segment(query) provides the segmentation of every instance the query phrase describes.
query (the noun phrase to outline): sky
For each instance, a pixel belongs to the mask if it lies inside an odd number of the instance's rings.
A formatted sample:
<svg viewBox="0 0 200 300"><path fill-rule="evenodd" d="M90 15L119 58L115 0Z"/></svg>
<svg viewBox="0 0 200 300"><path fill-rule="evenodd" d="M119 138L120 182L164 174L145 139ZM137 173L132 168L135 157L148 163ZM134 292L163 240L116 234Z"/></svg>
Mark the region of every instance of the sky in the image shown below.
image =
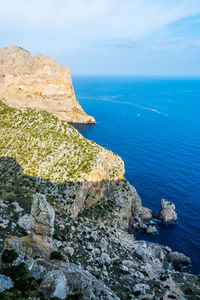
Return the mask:
<svg viewBox="0 0 200 300"><path fill-rule="evenodd" d="M53 57L61 64L70 67L72 74L89 75L136 75L171 76L200 76L200 0L16 0L0 0L0 47L5 47L13 45L18 45L28 50L33 54L41 53Z"/></svg>

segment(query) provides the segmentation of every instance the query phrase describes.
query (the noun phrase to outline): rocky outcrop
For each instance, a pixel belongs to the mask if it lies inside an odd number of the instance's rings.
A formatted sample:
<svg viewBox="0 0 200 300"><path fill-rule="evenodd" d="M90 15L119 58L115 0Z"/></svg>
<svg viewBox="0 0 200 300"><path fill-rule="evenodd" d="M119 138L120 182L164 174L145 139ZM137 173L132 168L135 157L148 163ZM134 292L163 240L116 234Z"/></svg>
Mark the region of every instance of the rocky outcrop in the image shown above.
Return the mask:
<svg viewBox="0 0 200 300"><path fill-rule="evenodd" d="M31 214L29 215L26 214L18 219L18 225L24 229L29 234L23 237L19 238L15 236L10 237L5 240L5 246L4 244L5 249L18 251L18 253L22 252L31 254L32 255L37 255L48 258L50 255L50 253L56 249L53 242L52 237L54 230L55 211L51 205L46 201L46 196L38 193L33 195L33 200L31 208ZM25 221L29 222L25 225L24 223Z"/></svg>
<svg viewBox="0 0 200 300"><path fill-rule="evenodd" d="M177 219L177 213L175 211L175 205L171 202L165 199L162 199L161 202L161 208L162 208L160 212L159 217L164 223L168 223L175 222Z"/></svg>
<svg viewBox="0 0 200 300"><path fill-rule="evenodd" d="M41 112L31 109L25 109L21 110L10 107L0 101L0 133L4 136L0 150L0 156L15 157L18 163L23 169L24 175L28 175L35 176L55 182L63 183L68 182L98 182L104 180L116 180L123 177L125 171L123 161L119 156L108 150L86 139L73 127L67 123L59 120L58 118L49 113L41 111ZM2 173L5 178L9 172L9 168ZM10 179L15 175L8 176ZM9 130L6 129L9 123Z"/></svg>
<svg viewBox="0 0 200 300"><path fill-rule="evenodd" d="M85 113L79 104L76 98L73 87L69 68L60 65L50 57L47 57L40 54L33 56L27 51L17 46L13 46L0 49L0 97L5 98L12 107L29 107L47 111L52 113L62 119L68 122L79 123L95 123L95 119Z"/></svg>
<svg viewBox="0 0 200 300"><path fill-rule="evenodd" d="M49 253L55 249L54 245L53 244L52 237L54 230L55 211L54 210L52 206L47 202L45 195L38 194L34 194L36 195L33 195L33 201L31 209L31 214L34 220L33 223L33 229L31 234L31 238L32 242L34 248L41 253L43 252L48 253Z"/></svg>
<svg viewBox="0 0 200 300"><path fill-rule="evenodd" d="M0 293L5 292L3 291L8 290L12 288L13 287L13 283L11 279L8 277L4 275L0 275Z"/></svg>
<svg viewBox="0 0 200 300"><path fill-rule="evenodd" d="M167 259L168 257L168 259L173 265L175 269L180 270L184 267L190 265L191 263L191 262L190 258L183 254L184 253L176 252L177 251L169 253Z"/></svg>
<svg viewBox="0 0 200 300"><path fill-rule="evenodd" d="M143 207L141 200L135 189L123 178L124 170L124 164L120 157L108 150L85 139L70 125L45 112L41 112L30 109L15 109L0 101L0 133L3 138L1 142L0 155L0 240L5 242L0 244L0 250L4 250L1 257L0 274L4 291L0 294L0 298L11 299L48 299L55 298L62 299L81 298L85 300L120 299L198 299L200 292L199 278L190 274L181 272L187 270L190 259L183 254L174 252L168 247L143 241L136 240L132 234L128 234L128 229L132 232L140 230L149 231L154 230L151 210Z"/></svg>

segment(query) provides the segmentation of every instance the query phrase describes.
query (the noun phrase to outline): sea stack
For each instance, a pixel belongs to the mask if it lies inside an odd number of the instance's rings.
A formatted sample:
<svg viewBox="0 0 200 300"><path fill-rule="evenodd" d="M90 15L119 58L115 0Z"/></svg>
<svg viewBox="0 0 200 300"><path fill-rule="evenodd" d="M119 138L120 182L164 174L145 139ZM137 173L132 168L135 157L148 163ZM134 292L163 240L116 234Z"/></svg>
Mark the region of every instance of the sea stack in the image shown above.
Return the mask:
<svg viewBox="0 0 200 300"><path fill-rule="evenodd" d="M12 46L10 47L0 48L0 97L6 99L8 104L14 107L22 108L23 107L29 107L47 111L68 122L75 123L95 123L95 119L91 116L87 115L79 104L75 95L69 68L68 67L60 66L56 61L49 57L38 54L33 56L26 50L17 46Z"/></svg>
<svg viewBox="0 0 200 300"><path fill-rule="evenodd" d="M164 223L169 223L178 221L177 220L177 213L175 211L175 205L171 202L165 199L162 199L161 202L161 208L162 208L160 212L159 217Z"/></svg>

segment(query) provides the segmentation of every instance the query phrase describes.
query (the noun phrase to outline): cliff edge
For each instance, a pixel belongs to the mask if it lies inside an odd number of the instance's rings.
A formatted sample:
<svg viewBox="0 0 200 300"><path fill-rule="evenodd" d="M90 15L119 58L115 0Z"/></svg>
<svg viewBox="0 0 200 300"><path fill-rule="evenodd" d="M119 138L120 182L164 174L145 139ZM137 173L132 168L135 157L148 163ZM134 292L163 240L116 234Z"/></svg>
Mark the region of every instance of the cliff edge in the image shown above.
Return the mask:
<svg viewBox="0 0 200 300"><path fill-rule="evenodd" d="M108 150L84 138L74 127L45 111L40 111L29 108L19 109L6 105L5 101L0 101L0 134L1 138L0 159L0 299L69 299L97 300L172 299L191 300L200 298L200 284L199 277L186 273L190 266L191 261L188 257L165 246L135 239L133 235L127 232L147 229L147 224L152 217L152 211L142 206L141 200L135 189L123 178L124 170L124 164L120 157Z"/></svg>
<svg viewBox="0 0 200 300"><path fill-rule="evenodd" d="M76 98L73 87L69 67L60 66L54 59L38 54L33 56L29 52L22 48L17 46L12 46L10 47L0 48L0 97L5 98L9 104L14 107L29 107L47 111L68 122L77 123L95 123L95 119L91 116L87 115L79 104Z"/></svg>

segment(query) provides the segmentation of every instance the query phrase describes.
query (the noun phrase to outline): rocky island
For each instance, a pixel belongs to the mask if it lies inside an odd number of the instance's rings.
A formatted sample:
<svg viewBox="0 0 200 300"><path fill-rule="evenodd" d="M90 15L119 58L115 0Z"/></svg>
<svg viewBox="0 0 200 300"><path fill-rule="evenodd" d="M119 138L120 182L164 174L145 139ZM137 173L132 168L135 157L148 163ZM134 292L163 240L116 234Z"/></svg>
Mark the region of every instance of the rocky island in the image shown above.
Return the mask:
<svg viewBox="0 0 200 300"><path fill-rule="evenodd" d="M0 248L1 253L0 270L0 299L99 299L103 300L120 299L200 299L200 278L186 272L191 261L188 257L165 246L134 239L134 231L148 231L148 224L153 217L152 211L144 207L134 187L130 185L124 177L124 164L121 158L112 152L83 137L73 126L65 121L71 121L69 114L59 114L51 109L32 105L32 103L45 103L58 100L45 98L41 85L34 80L29 82L30 88L35 81L34 91L39 90L41 94L36 96L31 88L28 92L23 75L14 75L15 81L24 81L25 90L14 93L14 78L12 88L8 86L8 93L3 93L0 102L0 135L1 139L0 154ZM5 79L6 67L1 72L1 89L5 91ZM165 201L162 208L169 211L169 203ZM1 53L1 66L9 64L3 61ZM27 76L36 77L33 70ZM19 97L19 105L12 102ZM51 95L58 93L52 88ZM23 101L29 101L29 105L25 105ZM170 210L176 208L171 203ZM17 72L22 72L16 65ZM32 97L25 98L26 93ZM66 97L58 101L66 101Z"/></svg>

